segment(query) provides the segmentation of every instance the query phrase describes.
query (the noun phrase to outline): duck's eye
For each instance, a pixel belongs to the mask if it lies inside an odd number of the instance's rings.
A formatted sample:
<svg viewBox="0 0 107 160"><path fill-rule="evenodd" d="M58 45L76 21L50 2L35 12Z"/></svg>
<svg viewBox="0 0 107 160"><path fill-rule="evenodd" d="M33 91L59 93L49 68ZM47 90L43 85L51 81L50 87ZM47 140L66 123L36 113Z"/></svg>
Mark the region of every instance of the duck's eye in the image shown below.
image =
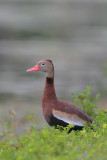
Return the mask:
<svg viewBox="0 0 107 160"><path fill-rule="evenodd" d="M45 66L45 63L41 63L42 66Z"/></svg>

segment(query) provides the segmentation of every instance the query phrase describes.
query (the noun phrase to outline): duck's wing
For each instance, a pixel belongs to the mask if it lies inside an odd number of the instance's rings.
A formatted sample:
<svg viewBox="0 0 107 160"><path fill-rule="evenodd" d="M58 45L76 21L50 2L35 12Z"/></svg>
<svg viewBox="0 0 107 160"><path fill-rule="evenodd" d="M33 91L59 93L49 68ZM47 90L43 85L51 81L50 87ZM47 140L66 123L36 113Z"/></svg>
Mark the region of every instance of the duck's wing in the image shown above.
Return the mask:
<svg viewBox="0 0 107 160"><path fill-rule="evenodd" d="M57 108L53 108L52 112L53 116L59 120L66 122L64 123L72 124L74 126L83 126L84 122L88 122L88 123L93 121L93 119L91 118L85 113L80 109L77 107L67 102L63 101L59 101L58 104Z"/></svg>

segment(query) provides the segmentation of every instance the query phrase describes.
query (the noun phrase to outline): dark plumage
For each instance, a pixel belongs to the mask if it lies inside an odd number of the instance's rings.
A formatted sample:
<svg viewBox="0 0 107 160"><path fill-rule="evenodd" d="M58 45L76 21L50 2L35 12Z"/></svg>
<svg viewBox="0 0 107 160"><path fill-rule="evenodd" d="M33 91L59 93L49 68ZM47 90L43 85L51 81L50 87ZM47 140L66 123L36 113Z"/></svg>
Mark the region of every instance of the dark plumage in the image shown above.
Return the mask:
<svg viewBox="0 0 107 160"><path fill-rule="evenodd" d="M54 83L54 67L52 61L47 59L48 60L43 60L38 62L36 66L28 70L29 71L42 71L46 73L46 79L45 86L43 94L42 102L43 110L43 114L45 118L45 119L50 126L54 126L57 127L57 125L65 127L70 124L72 124L74 127L70 130L74 129L75 130L79 130L83 128L83 123L86 122L87 122L87 126L88 125L94 120L90 117L80 109L72 104L65 101L62 101L58 100L58 99L55 92Z"/></svg>

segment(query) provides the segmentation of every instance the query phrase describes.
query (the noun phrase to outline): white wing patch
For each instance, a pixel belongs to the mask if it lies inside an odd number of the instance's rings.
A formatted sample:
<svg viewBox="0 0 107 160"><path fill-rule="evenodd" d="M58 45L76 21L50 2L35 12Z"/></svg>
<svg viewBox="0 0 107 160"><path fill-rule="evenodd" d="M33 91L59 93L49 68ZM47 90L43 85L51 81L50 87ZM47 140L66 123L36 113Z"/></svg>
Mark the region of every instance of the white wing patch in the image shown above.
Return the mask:
<svg viewBox="0 0 107 160"><path fill-rule="evenodd" d="M78 117L78 116L73 114L69 114L64 112L53 109L52 112L54 117L56 117L56 118L65 122L69 124L72 124L73 126L77 126L75 125L79 126L83 126L83 120Z"/></svg>

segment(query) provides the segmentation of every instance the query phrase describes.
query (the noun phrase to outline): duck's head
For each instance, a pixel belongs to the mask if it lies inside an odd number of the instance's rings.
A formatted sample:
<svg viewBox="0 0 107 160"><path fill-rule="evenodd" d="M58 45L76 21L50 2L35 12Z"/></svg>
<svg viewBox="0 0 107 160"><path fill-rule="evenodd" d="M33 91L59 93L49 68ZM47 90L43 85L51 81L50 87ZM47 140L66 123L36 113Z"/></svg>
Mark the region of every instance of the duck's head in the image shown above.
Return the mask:
<svg viewBox="0 0 107 160"><path fill-rule="evenodd" d="M46 77L50 77L50 78L54 76L54 67L52 61L48 59L44 60L42 60L37 63L37 65L32 68L27 70L27 72L36 71L41 71L46 73Z"/></svg>

